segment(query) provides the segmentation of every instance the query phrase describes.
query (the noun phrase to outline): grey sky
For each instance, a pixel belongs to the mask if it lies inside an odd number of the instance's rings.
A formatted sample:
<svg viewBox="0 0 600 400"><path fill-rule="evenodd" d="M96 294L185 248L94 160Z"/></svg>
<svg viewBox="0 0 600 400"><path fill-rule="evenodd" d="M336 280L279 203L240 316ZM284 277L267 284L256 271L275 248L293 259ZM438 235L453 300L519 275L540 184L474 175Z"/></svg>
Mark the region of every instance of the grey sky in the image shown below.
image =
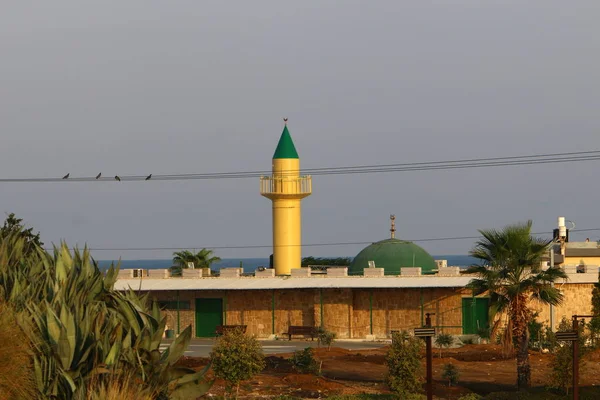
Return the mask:
<svg viewBox="0 0 600 400"><path fill-rule="evenodd" d="M0 176L5 177L59 177L69 172L72 176L185 173L268 169L285 117L305 168L500 156L600 149L600 1L295 1L56 1L49 2L3 1L0 14ZM388 214L397 214L398 236L406 239L475 235L478 228L493 228L532 217L536 231L551 231L559 214L577 223L577 228L600 228L598 209L598 162L486 169L314 177L312 196L303 201L303 242L374 241L388 237ZM268 245L271 241L271 202L258 194L258 179L239 180L117 183L0 184L0 212L15 212L40 231L47 244L64 238L71 245L87 243L93 247L138 247ZM433 254L465 254L472 245L472 240L420 243ZM169 258L170 251L154 252L96 252L95 258ZM306 248L303 255L355 255L363 246ZM271 249L217 250L221 257L267 257ZM599 238L600 232L576 235L576 239Z"/></svg>

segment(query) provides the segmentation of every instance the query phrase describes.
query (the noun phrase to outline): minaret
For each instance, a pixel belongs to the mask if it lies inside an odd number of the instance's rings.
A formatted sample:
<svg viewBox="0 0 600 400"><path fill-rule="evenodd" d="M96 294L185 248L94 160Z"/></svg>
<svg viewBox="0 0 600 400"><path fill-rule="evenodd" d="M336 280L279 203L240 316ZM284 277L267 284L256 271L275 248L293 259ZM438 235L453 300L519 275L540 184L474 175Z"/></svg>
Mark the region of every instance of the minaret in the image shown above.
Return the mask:
<svg viewBox="0 0 600 400"><path fill-rule="evenodd" d="M260 178L260 189L261 195L272 200L273 230L273 263L276 275L290 275L292 269L301 267L301 200L312 193L311 176L300 176L300 160L287 127L287 118L284 118L285 125L272 160L272 176Z"/></svg>

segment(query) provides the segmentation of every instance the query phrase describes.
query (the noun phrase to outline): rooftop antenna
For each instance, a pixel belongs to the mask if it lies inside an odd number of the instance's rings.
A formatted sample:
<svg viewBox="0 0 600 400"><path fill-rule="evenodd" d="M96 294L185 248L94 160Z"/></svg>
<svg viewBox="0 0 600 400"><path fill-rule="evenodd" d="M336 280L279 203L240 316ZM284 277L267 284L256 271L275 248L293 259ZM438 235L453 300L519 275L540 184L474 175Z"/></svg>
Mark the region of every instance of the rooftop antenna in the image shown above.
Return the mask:
<svg viewBox="0 0 600 400"><path fill-rule="evenodd" d="M394 239L395 237L396 228L395 227L395 220L396 218L394 214L390 215L391 225L390 231L391 233L391 238Z"/></svg>

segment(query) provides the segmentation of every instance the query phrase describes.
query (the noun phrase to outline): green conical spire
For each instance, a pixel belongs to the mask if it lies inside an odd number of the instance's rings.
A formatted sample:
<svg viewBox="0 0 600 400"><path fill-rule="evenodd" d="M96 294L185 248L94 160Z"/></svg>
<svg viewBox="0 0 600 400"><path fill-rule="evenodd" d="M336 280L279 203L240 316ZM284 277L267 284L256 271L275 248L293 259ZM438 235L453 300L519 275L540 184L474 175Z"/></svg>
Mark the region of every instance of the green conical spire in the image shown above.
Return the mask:
<svg viewBox="0 0 600 400"><path fill-rule="evenodd" d="M298 159L299 157L289 132L286 124L281 135L280 139L272 159Z"/></svg>

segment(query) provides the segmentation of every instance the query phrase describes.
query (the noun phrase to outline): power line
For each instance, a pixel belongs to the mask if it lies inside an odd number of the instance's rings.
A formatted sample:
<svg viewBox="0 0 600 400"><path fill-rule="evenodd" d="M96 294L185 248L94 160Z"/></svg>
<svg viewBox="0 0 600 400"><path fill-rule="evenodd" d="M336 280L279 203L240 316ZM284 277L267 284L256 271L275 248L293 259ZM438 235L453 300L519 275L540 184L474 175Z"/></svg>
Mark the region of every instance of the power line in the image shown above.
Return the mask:
<svg viewBox="0 0 600 400"><path fill-rule="evenodd" d="M199 246L177 247L147 247L105 248L89 248L90 251L161 251L185 250L201 248L207 248L212 250L233 249L251 249L272 248L272 244L267 245L236 245L214 246ZM339 242L317 243L313 243L297 245L288 245L296 247L317 247L336 246L359 245L369 245L375 243L371 241L356 241L354 242ZM474 240L479 239L483 236L456 236L454 237L424 238L422 239L407 239L408 242L431 242L440 241L463 240ZM600 231L600 228L591 228L589 229L583 229L571 230L568 232L585 232ZM531 235L547 235L549 232L535 232Z"/></svg>
<svg viewBox="0 0 600 400"><path fill-rule="evenodd" d="M572 162L595 161L600 160L600 151L582 151L577 152L553 153L503 157L479 158L438 161L402 163L329 167L303 169L299 171L289 171L288 174L292 175L299 173L314 175L335 175L421 171L463 169L471 168L549 164ZM175 174L125 175L117 175L113 177L101 177L100 175L87 177L72 177L68 174L60 178L0 178L0 183L14 183L19 182L28 183L71 182L146 181L196 180L239 179L255 178L271 174L271 171L263 170L261 171L249 171Z"/></svg>

